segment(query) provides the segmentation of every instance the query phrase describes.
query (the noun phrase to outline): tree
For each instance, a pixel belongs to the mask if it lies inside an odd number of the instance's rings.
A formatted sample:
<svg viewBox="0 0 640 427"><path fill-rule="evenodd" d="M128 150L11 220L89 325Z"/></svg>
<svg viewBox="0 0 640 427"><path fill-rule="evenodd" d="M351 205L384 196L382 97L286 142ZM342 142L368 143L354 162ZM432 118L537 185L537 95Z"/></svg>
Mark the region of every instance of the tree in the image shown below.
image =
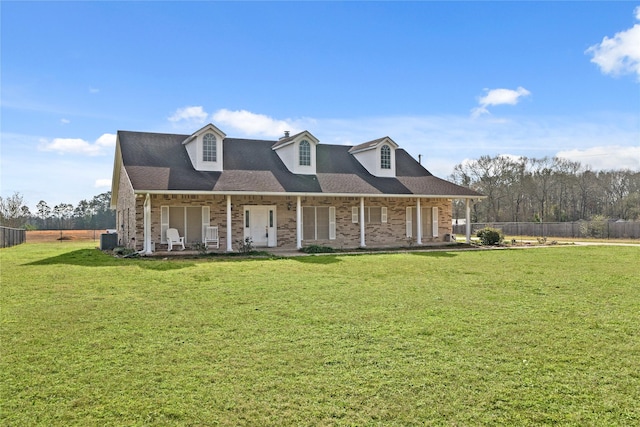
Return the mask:
<svg viewBox="0 0 640 427"><path fill-rule="evenodd" d="M79 229L86 229L91 228L94 210L93 206L85 200L81 200L76 207L73 212L74 222L74 228Z"/></svg>
<svg viewBox="0 0 640 427"><path fill-rule="evenodd" d="M472 207L480 222L523 221L531 220L546 221L575 221L581 219L589 219L598 215L607 218L623 219L627 220L640 218L640 172L627 170L603 171L595 172L588 168L583 168L579 163L560 158L523 158L516 159L505 156L483 156L476 160L469 160L456 166L450 178L455 183L471 188L488 197ZM454 201L454 214L456 218L460 217L463 207L462 203Z"/></svg>
<svg viewBox="0 0 640 427"><path fill-rule="evenodd" d="M47 219L50 217L52 210L44 200L40 200L36 206L37 210L37 214L38 218L42 221L42 228L47 228Z"/></svg>
<svg viewBox="0 0 640 427"><path fill-rule="evenodd" d="M548 207L548 201L555 184L553 177L555 165L556 167L557 158L545 157L541 159L531 159L530 163L532 170L530 188L531 193L535 198L538 203L537 219L541 222L543 222L547 215Z"/></svg>
<svg viewBox="0 0 640 427"><path fill-rule="evenodd" d="M55 206L53 211L55 216L58 218L59 229L68 229L69 227L68 221L71 217L73 213L73 206L70 204L62 203Z"/></svg>
<svg viewBox="0 0 640 427"><path fill-rule="evenodd" d="M94 217L93 228L102 229L115 228L115 212L110 208L111 200L111 191L94 196L90 204L94 213Z"/></svg>
<svg viewBox="0 0 640 427"><path fill-rule="evenodd" d="M0 224L7 227L19 228L24 226L27 220L31 214L28 207L24 205L23 197L20 193L16 192L11 196L4 198L0 197Z"/></svg>

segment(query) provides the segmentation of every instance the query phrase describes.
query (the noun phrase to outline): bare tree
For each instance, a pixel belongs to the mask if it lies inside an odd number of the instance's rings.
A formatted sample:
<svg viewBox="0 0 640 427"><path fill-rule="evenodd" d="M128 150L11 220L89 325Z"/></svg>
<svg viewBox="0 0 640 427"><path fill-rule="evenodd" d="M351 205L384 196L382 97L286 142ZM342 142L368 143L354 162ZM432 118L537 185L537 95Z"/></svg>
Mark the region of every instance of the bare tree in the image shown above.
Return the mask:
<svg viewBox="0 0 640 427"><path fill-rule="evenodd" d="M640 219L640 172L626 170L594 172L588 168L583 168L579 163L560 158L547 157L539 159L482 156L476 160L467 161L456 166L450 178L455 183L474 189L488 197L480 203L473 206L474 212L482 222L507 221L574 221L580 219L589 219L595 216L619 219ZM454 214L459 218L463 205L454 202Z"/></svg>

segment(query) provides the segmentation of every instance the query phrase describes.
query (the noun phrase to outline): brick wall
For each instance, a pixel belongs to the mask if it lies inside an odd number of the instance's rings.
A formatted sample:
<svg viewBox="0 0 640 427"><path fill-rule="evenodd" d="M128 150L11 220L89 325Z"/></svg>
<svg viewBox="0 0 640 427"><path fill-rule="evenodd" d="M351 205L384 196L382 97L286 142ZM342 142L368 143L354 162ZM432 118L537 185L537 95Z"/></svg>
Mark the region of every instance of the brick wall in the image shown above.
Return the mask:
<svg viewBox="0 0 640 427"><path fill-rule="evenodd" d="M119 240L118 244L130 248L136 248L138 224L138 218L140 221L142 225L142 219L137 213L139 209L137 206L137 201L131 183L124 167L121 166L119 177L118 196L116 210L116 226ZM139 242L142 242L141 237ZM136 237L136 239L131 238Z"/></svg>

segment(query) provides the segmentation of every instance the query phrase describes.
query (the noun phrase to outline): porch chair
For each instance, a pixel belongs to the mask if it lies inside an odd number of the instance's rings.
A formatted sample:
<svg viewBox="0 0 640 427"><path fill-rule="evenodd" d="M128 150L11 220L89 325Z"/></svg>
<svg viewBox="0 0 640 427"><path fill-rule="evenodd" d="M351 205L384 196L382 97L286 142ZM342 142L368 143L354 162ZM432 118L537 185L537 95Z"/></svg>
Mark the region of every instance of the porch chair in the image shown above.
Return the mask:
<svg viewBox="0 0 640 427"><path fill-rule="evenodd" d="M204 241L205 247L207 249L214 244L215 244L215 248L219 248L219 242L218 227L216 226L207 226L205 230L205 237Z"/></svg>
<svg viewBox="0 0 640 427"><path fill-rule="evenodd" d="M184 238L185 237L180 237L177 229L173 228L168 228L166 232L167 241L168 245L168 251L172 250L174 245L181 245L183 250L185 249Z"/></svg>

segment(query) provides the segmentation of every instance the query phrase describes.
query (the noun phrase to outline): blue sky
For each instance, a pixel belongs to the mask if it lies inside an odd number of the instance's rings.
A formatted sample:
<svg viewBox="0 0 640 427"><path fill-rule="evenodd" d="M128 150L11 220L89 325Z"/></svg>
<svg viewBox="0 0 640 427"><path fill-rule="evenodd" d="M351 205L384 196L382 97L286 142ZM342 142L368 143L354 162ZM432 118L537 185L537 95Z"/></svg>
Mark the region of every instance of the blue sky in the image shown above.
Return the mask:
<svg viewBox="0 0 640 427"><path fill-rule="evenodd" d="M562 156L596 169L640 168L640 2L23 2L1 1L1 196L20 192L31 209L42 199L52 206L62 202L73 204L110 189L116 131L127 130L190 134L211 121L229 136L276 139L285 131L308 130L326 144L356 144L387 135L416 158L421 153L424 166L437 176L447 177L458 163L484 155Z"/></svg>

